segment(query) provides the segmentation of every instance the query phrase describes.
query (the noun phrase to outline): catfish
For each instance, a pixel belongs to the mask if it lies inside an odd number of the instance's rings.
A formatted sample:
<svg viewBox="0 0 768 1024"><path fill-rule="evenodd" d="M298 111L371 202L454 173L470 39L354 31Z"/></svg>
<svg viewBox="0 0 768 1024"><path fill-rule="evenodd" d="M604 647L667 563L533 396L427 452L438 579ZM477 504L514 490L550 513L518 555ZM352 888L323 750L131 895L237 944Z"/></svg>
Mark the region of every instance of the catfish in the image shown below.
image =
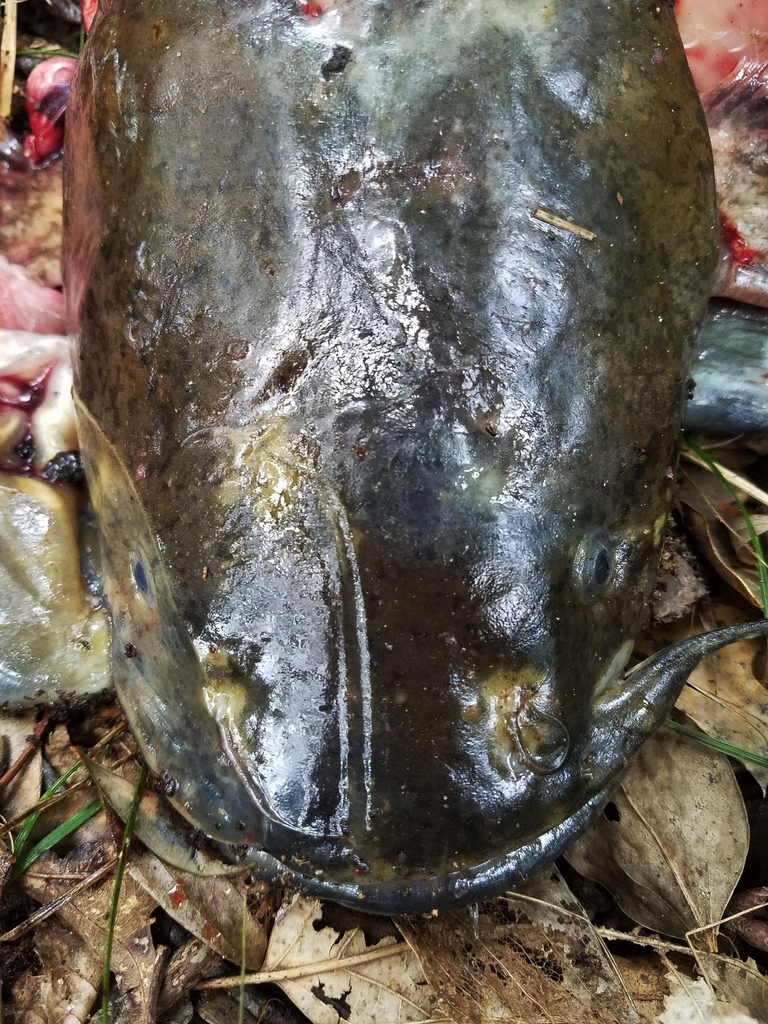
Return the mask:
<svg viewBox="0 0 768 1024"><path fill-rule="evenodd" d="M117 0L94 27L72 84L67 145L64 266L70 331L78 337L77 426L100 538L114 684L146 759L175 809L262 876L379 913L414 912L466 903L515 885L560 853L602 807L633 752L663 721L697 660L736 638L768 634L766 621L720 630L677 643L629 674L624 671L652 589L670 503L691 365L715 267L718 222L707 128L669 4L583 0L346 0L333 9L287 1Z"/></svg>

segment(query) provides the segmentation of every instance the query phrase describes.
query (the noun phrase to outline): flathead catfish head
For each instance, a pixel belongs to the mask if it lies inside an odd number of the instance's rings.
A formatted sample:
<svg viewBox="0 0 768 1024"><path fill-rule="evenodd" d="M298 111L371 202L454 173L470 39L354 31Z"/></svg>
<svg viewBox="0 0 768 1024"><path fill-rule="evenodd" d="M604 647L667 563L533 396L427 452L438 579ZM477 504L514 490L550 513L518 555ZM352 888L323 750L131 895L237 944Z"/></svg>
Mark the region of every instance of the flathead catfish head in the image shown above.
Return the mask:
<svg viewBox="0 0 768 1024"><path fill-rule="evenodd" d="M696 640L625 682L622 675L653 579L670 498L691 350L704 309L714 259L715 209L707 133L668 4L475 0L349 0L313 19L285 0L257 4L116 0L90 39L76 79L69 137L67 283L72 319L81 325L80 432L102 539L117 689L147 756L181 811L210 835L249 847L266 873L290 875L312 890L378 910L419 910L497 891L555 855L593 814L628 756L661 720L703 645Z"/></svg>

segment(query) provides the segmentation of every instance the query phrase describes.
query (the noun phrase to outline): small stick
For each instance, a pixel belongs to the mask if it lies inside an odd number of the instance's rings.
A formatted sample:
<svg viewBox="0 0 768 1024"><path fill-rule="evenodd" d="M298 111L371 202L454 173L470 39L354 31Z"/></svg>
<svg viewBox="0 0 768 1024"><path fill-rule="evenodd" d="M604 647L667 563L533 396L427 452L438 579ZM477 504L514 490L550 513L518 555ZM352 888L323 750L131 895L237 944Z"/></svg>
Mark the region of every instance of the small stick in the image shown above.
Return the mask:
<svg viewBox="0 0 768 1024"><path fill-rule="evenodd" d="M33 737L16 760L0 779L0 790L6 786L16 777L27 762L32 756L42 740L48 727L52 709L48 708L43 714L35 730Z"/></svg>
<svg viewBox="0 0 768 1024"><path fill-rule="evenodd" d="M0 118L9 118L11 111L16 56L17 22L17 0L4 0L4 15L2 36L0 40Z"/></svg>
<svg viewBox="0 0 768 1024"><path fill-rule="evenodd" d="M537 208L531 216L561 230L567 231L587 241L592 241L597 237L596 233L573 222L541 208Z"/></svg>
<svg viewBox="0 0 768 1024"><path fill-rule="evenodd" d="M35 926L45 920L78 895L92 886L109 874L115 868L118 858L114 858L70 889L60 897L40 909L31 915L22 923L0 936L0 944L15 941Z"/></svg>

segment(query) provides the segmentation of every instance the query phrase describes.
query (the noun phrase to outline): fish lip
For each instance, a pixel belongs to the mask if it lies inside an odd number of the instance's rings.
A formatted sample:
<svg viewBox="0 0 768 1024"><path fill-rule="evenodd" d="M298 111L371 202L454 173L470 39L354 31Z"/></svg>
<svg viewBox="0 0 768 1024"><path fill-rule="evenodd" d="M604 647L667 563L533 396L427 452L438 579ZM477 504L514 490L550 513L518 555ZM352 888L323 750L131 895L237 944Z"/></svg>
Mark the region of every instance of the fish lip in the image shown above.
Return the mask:
<svg viewBox="0 0 768 1024"><path fill-rule="evenodd" d="M404 914L419 914L459 907L488 898L510 889L518 889L545 864L555 860L585 830L607 802L613 790L620 780L619 775L575 812L543 834L532 838L508 853L468 868L416 880L353 884L327 882L318 876L305 875L284 865L270 855L257 850L246 856L252 858L253 872L268 882L298 886L312 896L333 901L357 910L383 915Z"/></svg>

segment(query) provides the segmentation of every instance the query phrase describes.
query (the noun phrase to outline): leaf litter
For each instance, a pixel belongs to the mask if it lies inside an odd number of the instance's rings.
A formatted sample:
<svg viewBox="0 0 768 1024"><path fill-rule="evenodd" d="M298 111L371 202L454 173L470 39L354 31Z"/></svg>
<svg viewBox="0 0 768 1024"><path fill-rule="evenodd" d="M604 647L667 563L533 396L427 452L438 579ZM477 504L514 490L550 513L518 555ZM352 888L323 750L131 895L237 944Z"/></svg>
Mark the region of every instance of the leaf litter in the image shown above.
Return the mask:
<svg viewBox="0 0 768 1024"><path fill-rule="evenodd" d="M551 865L519 891L480 905L475 925L466 910L443 913L437 918L397 918L397 925L417 953L427 977L451 1019L460 1024L478 1024L487 1020L515 1022L543 1021L598 1022L607 1024L641 1021L631 997L608 950L557 869Z"/></svg>
<svg viewBox="0 0 768 1024"><path fill-rule="evenodd" d="M683 937L690 931L721 918L744 869L749 837L748 823L743 801L729 760L706 749L688 736L664 729L646 742L594 827L568 849L566 859L578 872L609 887L624 913L643 927L660 934Z"/></svg>

